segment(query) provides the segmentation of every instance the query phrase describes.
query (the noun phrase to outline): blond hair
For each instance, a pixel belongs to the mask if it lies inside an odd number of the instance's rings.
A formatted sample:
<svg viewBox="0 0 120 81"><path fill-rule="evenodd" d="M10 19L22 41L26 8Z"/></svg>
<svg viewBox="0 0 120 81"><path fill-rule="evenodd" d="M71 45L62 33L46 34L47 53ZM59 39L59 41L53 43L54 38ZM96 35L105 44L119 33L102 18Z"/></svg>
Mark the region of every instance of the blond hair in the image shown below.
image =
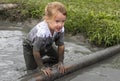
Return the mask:
<svg viewBox="0 0 120 81"><path fill-rule="evenodd" d="M50 2L52 3L48 3L48 4L45 8L45 16L50 17L48 18L52 18L55 17L58 12L62 13L63 15L67 16L67 12L64 5L62 3L58 2Z"/></svg>

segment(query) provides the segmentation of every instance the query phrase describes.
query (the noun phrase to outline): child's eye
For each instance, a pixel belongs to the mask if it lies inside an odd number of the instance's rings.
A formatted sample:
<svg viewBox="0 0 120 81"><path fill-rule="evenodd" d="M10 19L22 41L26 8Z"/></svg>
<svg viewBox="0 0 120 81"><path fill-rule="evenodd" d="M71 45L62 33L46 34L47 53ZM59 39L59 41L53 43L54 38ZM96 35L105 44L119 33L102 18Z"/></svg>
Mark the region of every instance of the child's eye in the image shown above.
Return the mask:
<svg viewBox="0 0 120 81"><path fill-rule="evenodd" d="M59 23L59 22L63 23L66 21L64 20L57 20L54 22Z"/></svg>
<svg viewBox="0 0 120 81"><path fill-rule="evenodd" d="M65 22L65 20L61 21L64 22Z"/></svg>
<svg viewBox="0 0 120 81"><path fill-rule="evenodd" d="M56 20L56 22L61 22L58 20Z"/></svg>

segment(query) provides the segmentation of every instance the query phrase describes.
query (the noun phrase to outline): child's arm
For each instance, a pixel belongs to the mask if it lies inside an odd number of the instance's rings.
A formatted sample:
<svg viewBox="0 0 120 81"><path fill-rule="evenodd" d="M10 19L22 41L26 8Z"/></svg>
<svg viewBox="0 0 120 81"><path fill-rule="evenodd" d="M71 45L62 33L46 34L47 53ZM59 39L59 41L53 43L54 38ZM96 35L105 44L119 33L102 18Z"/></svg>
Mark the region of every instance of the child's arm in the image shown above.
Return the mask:
<svg viewBox="0 0 120 81"><path fill-rule="evenodd" d="M33 55L37 64L40 70L42 67L44 67L42 60L42 59L39 52L33 49Z"/></svg>
<svg viewBox="0 0 120 81"><path fill-rule="evenodd" d="M64 57L64 45L60 46L58 46L58 50L59 58L59 62L63 63Z"/></svg>
<svg viewBox="0 0 120 81"><path fill-rule="evenodd" d="M45 67L43 64L43 62L39 52L33 49L33 55L37 64L39 69L43 72L45 72L43 73L47 76L51 76L51 68Z"/></svg>
<svg viewBox="0 0 120 81"><path fill-rule="evenodd" d="M65 73L65 68L63 63L64 57L64 45L60 46L58 46L58 50L59 58L58 68L60 72L61 73Z"/></svg>

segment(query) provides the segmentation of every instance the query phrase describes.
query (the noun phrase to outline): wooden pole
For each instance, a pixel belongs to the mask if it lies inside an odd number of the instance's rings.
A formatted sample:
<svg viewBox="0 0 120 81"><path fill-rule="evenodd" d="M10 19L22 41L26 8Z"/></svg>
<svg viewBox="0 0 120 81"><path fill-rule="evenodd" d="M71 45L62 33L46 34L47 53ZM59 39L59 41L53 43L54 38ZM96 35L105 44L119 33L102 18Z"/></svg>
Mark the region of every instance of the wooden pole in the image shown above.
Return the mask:
<svg viewBox="0 0 120 81"><path fill-rule="evenodd" d="M45 76L42 72L36 73L25 77L20 81L52 81L61 77L75 71L90 65L105 59L112 56L117 54L120 53L120 45L115 46L111 47L110 47L100 51L94 53L89 55L87 55L80 59L78 61L71 64L65 64L66 72L65 74L60 74L56 67L54 67L52 72L52 76L50 77Z"/></svg>

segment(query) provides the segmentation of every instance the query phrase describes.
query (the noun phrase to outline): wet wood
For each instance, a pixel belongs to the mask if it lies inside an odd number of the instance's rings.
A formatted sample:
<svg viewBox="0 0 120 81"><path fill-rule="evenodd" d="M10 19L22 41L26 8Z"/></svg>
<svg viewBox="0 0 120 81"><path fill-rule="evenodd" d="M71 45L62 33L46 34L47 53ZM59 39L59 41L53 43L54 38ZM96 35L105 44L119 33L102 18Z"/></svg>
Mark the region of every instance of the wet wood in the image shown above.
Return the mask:
<svg viewBox="0 0 120 81"><path fill-rule="evenodd" d="M11 8L15 8L19 5L15 4L0 4L0 11L4 10L13 9Z"/></svg>
<svg viewBox="0 0 120 81"><path fill-rule="evenodd" d="M87 55L80 59L78 61L71 64L65 64L66 69L66 73L64 74L59 73L59 72L56 67L56 65L53 69L52 72L52 76L50 77L46 76L41 72L32 74L23 78L21 81L54 81L54 80L59 78L63 76L78 70L80 69L88 66L98 62L112 56L117 54L120 53L120 45L116 45L118 46L115 46L108 48L105 49L94 53L89 55Z"/></svg>

